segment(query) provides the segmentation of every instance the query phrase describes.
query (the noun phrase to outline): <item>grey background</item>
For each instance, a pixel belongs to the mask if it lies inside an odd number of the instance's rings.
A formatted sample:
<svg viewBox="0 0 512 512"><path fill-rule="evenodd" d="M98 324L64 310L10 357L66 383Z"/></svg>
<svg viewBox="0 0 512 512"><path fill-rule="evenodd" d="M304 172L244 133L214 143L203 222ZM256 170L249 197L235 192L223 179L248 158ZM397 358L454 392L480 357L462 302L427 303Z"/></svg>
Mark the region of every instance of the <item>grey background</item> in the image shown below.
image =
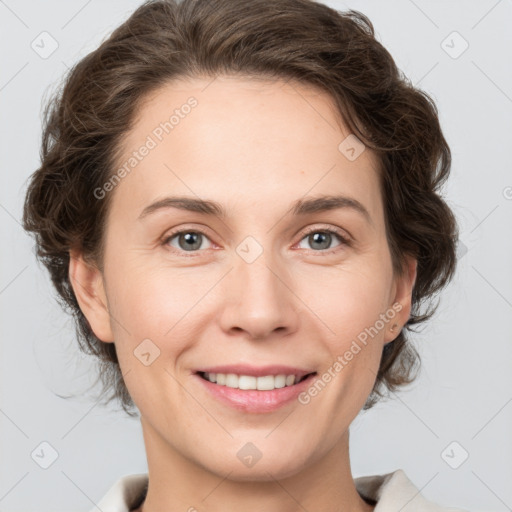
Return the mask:
<svg viewBox="0 0 512 512"><path fill-rule="evenodd" d="M442 296L438 315L413 339L423 359L423 370L416 383L368 412L360 414L351 427L351 458L354 477L403 469L428 500L481 512L512 510L512 371L512 154L512 58L512 1L362 1L324 2L340 10L352 8L367 14L374 24L379 40L387 47L405 74L433 97L439 108L442 126L453 153L452 174L445 192L461 227L460 262L455 279ZM69 66L90 52L142 2L136 1L0 1L0 81L2 181L0 188L1 263L0 270L1 339L0 466L0 511L88 511L122 475L147 471L139 420L126 419L120 410L103 408L82 393L93 380L94 365L77 351L72 322L60 309L45 271L35 260L32 241L19 226L27 177L38 167L41 130L41 103ZM30 46L46 30L59 45L55 52L44 59ZM44 457L31 457L32 452L41 453L40 443L48 442L59 455L47 470L39 466L51 452L43 447ZM79 398L64 400L57 394L79 393ZM470 46L459 55L465 40Z"/></svg>

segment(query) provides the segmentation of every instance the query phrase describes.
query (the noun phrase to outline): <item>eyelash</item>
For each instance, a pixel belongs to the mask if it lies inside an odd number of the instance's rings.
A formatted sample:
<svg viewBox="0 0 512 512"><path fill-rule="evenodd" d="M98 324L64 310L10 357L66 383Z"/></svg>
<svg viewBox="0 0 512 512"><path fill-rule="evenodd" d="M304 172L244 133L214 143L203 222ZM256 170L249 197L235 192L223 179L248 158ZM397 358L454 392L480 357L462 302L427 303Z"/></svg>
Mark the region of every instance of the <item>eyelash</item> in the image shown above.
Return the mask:
<svg viewBox="0 0 512 512"><path fill-rule="evenodd" d="M318 251L312 250L310 251L326 256L337 252L342 246L351 247L352 243L350 239L340 233L341 232L332 228L323 228L313 227L307 229L299 241L299 243L310 234L319 232L320 233L325 233L332 234L338 237L341 243L340 245L333 249L319 250ZM199 233L203 235L207 238L209 238L206 232L199 228L195 228L191 229L183 229L172 232L162 240L162 246L167 246L172 239L178 235L186 233ZM169 250L174 253L177 253L186 257L196 257L200 251L191 251L186 255L187 251L179 250L172 247Z"/></svg>

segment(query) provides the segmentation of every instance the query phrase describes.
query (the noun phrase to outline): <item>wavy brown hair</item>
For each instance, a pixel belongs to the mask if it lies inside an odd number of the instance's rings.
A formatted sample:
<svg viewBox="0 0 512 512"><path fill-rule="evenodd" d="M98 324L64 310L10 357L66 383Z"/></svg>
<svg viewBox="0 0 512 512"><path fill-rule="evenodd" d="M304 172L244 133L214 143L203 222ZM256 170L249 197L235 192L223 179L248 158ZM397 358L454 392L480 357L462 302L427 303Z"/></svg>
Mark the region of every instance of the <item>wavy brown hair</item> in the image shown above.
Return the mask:
<svg viewBox="0 0 512 512"><path fill-rule="evenodd" d="M109 402L116 397L129 415L134 404L123 381L114 344L98 340L78 305L68 275L71 248L81 248L85 257L102 268L102 247L109 194L99 201L92 192L108 181L115 171L123 136L133 127L137 111L146 97L173 79L226 75L290 80L318 87L333 99L340 118L367 147L375 151L380 163L379 176L385 212L386 233L395 274L403 272L406 254L413 255L418 261L410 318L396 339L384 347L375 385L363 409L368 409L389 392L415 380L421 361L405 330L430 318L439 305L434 296L450 281L455 271L458 231L454 215L441 196L440 189L450 173L451 153L440 127L436 105L429 95L418 89L401 73L390 54L376 39L372 23L364 14L352 10L340 12L311 0L163 0L146 1L97 48L71 68L59 88L45 105L40 167L32 175L25 200L23 220L24 228L35 235L38 257L48 269L62 305L74 315L80 350L98 357L98 376L103 382L103 395L110 390Z"/></svg>

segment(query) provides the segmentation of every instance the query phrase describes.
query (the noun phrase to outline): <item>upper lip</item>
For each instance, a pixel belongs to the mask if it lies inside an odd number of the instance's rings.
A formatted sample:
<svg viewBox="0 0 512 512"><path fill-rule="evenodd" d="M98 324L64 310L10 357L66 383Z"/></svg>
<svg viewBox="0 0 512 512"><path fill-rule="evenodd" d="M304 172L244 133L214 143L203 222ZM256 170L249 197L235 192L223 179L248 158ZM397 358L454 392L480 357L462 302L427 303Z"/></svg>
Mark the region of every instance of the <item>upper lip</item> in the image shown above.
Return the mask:
<svg viewBox="0 0 512 512"><path fill-rule="evenodd" d="M232 374L254 376L256 377L272 375L274 376L282 374L287 375L294 375L301 378L311 373L315 373L315 370L307 370L299 368L281 365L270 365L257 367L241 364L235 365L226 365L207 367L195 370L196 373L206 372L207 373L213 373Z"/></svg>

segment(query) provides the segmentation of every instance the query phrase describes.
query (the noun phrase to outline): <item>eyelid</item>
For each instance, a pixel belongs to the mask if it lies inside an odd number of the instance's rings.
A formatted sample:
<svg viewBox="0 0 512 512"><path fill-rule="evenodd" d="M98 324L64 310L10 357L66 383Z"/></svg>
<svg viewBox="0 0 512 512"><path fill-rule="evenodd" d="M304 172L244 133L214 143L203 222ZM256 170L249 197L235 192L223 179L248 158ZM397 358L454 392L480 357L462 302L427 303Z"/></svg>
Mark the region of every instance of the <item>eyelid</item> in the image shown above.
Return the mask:
<svg viewBox="0 0 512 512"><path fill-rule="evenodd" d="M184 233L195 232L202 234L211 241L212 245L214 242L210 240L210 236L208 234L206 229L200 227L190 226L186 226L177 228L168 232L163 236L161 241L161 245L167 246L169 244L170 240L179 235ZM173 253L183 255L187 257L195 256L202 252L206 250L198 251L192 251L187 254L187 251L180 250L170 247L169 250Z"/></svg>
<svg viewBox="0 0 512 512"><path fill-rule="evenodd" d="M345 231L331 225L325 226L320 226L316 225L308 228L302 232L301 237L295 245L299 244L302 240L312 233L318 232L325 233L329 233L333 234L339 238L341 242L340 245L332 249L329 249L317 251L309 248L308 252L316 253L321 256L323 255L326 256L331 254L336 253L343 249L343 246L348 247L352 247L353 243L352 237Z"/></svg>

